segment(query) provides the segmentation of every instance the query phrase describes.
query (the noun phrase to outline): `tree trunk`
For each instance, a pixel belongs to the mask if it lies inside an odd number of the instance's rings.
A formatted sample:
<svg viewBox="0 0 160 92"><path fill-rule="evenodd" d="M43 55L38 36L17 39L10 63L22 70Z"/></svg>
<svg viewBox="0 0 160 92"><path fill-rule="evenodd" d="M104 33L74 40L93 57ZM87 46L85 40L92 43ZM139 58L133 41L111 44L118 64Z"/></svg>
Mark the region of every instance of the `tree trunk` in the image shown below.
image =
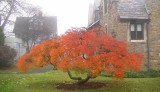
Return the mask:
<svg viewBox="0 0 160 92"><path fill-rule="evenodd" d="M13 0L12 5L11 3L10 9L7 16L2 25L2 30L4 30L5 25L6 25L9 18L12 13L12 11L14 7L15 0Z"/></svg>
<svg viewBox="0 0 160 92"><path fill-rule="evenodd" d="M26 51L28 53L30 51L29 42L30 41L26 41L27 46Z"/></svg>
<svg viewBox="0 0 160 92"><path fill-rule="evenodd" d="M91 77L88 73L87 77L84 79L83 79L80 77L74 77L72 76L70 71L68 70L67 72L70 78L70 79L75 80L79 81L77 83L77 84L81 84L80 85L85 83L88 82Z"/></svg>
<svg viewBox="0 0 160 92"><path fill-rule="evenodd" d="M88 74L86 78L79 81L78 82L77 84L81 84L80 85L85 83L88 82L91 77L90 77Z"/></svg>

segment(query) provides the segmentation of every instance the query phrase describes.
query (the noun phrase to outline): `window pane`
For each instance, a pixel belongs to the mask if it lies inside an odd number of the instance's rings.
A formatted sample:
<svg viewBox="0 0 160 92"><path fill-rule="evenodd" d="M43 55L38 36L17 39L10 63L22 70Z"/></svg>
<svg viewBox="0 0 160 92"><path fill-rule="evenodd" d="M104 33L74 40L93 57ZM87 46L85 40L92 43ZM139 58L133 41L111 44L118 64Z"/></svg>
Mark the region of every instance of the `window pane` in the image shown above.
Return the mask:
<svg viewBox="0 0 160 92"><path fill-rule="evenodd" d="M144 39L143 32L144 31L137 31L137 40L143 40Z"/></svg>
<svg viewBox="0 0 160 92"><path fill-rule="evenodd" d="M131 40L136 40L136 31L131 31Z"/></svg>
<svg viewBox="0 0 160 92"><path fill-rule="evenodd" d="M144 27L142 22L137 20L133 21L133 19L130 23L130 34L131 38L130 36L131 40L144 40L144 31L143 28L144 30L143 26Z"/></svg>
<svg viewBox="0 0 160 92"><path fill-rule="evenodd" d="M142 31L142 26L143 25L139 24L137 26L137 31Z"/></svg>
<svg viewBox="0 0 160 92"><path fill-rule="evenodd" d="M134 31L135 31L134 24L131 24L131 29L129 30Z"/></svg>

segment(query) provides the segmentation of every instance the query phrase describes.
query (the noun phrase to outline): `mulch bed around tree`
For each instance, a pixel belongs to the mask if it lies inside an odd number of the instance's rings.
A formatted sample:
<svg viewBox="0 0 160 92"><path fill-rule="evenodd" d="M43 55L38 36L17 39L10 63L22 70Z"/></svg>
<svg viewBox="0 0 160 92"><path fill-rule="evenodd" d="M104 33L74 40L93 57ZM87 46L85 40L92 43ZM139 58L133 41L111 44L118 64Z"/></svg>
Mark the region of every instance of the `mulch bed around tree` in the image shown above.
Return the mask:
<svg viewBox="0 0 160 92"><path fill-rule="evenodd" d="M72 90L78 90L91 89L96 89L101 88L106 86L106 84L105 83L95 82L88 82L84 84L79 85L81 84L72 83L74 84L61 83L56 85L56 88L59 89Z"/></svg>

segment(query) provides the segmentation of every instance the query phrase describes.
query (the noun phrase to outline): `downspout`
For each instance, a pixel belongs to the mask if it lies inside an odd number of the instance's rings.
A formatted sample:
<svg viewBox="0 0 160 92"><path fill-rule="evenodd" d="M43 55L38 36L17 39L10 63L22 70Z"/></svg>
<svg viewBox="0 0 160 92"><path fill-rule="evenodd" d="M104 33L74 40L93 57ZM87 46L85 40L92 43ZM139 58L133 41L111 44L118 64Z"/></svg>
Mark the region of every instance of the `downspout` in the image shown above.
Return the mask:
<svg viewBox="0 0 160 92"><path fill-rule="evenodd" d="M147 22L147 23L146 27L147 25L146 30L147 40L146 38L147 42L147 47L146 45L147 51L147 70L150 71L150 46L149 42L150 44L149 39L149 30L148 29L150 28L148 28L150 20L150 17ZM148 15L149 18L150 12L150 11L147 6L147 0L145 0L145 8Z"/></svg>
<svg viewBox="0 0 160 92"><path fill-rule="evenodd" d="M150 20L150 18L147 22L147 26L146 24L147 28L146 29L147 33L146 31L147 35L147 47L146 45L147 49L147 70L150 71L150 51L149 38L149 34L148 30L149 32L148 27Z"/></svg>

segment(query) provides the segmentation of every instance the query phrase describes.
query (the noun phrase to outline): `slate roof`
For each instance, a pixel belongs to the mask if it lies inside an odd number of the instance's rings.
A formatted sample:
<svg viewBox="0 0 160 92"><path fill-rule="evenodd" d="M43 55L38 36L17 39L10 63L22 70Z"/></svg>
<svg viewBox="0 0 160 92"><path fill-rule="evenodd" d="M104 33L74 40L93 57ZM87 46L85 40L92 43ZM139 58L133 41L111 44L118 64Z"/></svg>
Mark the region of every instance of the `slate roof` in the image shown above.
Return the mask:
<svg viewBox="0 0 160 92"><path fill-rule="evenodd" d="M118 7L119 18L120 17L122 19L148 19L148 16L145 5L145 0L120 0Z"/></svg>
<svg viewBox="0 0 160 92"><path fill-rule="evenodd" d="M29 20L33 17L17 17L16 20L14 27L13 33L14 31L15 35L19 35L19 33L23 32L21 31L25 32L23 31L28 31L29 30L28 26L29 28ZM45 26L44 27L44 31L48 31L56 35L57 35L57 17L53 16L54 17L50 16L52 17L42 17L42 18L44 21Z"/></svg>
<svg viewBox="0 0 160 92"><path fill-rule="evenodd" d="M28 17L17 17L16 20L14 27L13 33L14 32L16 34L17 34L21 31L27 31L28 29L28 23L30 18Z"/></svg>

